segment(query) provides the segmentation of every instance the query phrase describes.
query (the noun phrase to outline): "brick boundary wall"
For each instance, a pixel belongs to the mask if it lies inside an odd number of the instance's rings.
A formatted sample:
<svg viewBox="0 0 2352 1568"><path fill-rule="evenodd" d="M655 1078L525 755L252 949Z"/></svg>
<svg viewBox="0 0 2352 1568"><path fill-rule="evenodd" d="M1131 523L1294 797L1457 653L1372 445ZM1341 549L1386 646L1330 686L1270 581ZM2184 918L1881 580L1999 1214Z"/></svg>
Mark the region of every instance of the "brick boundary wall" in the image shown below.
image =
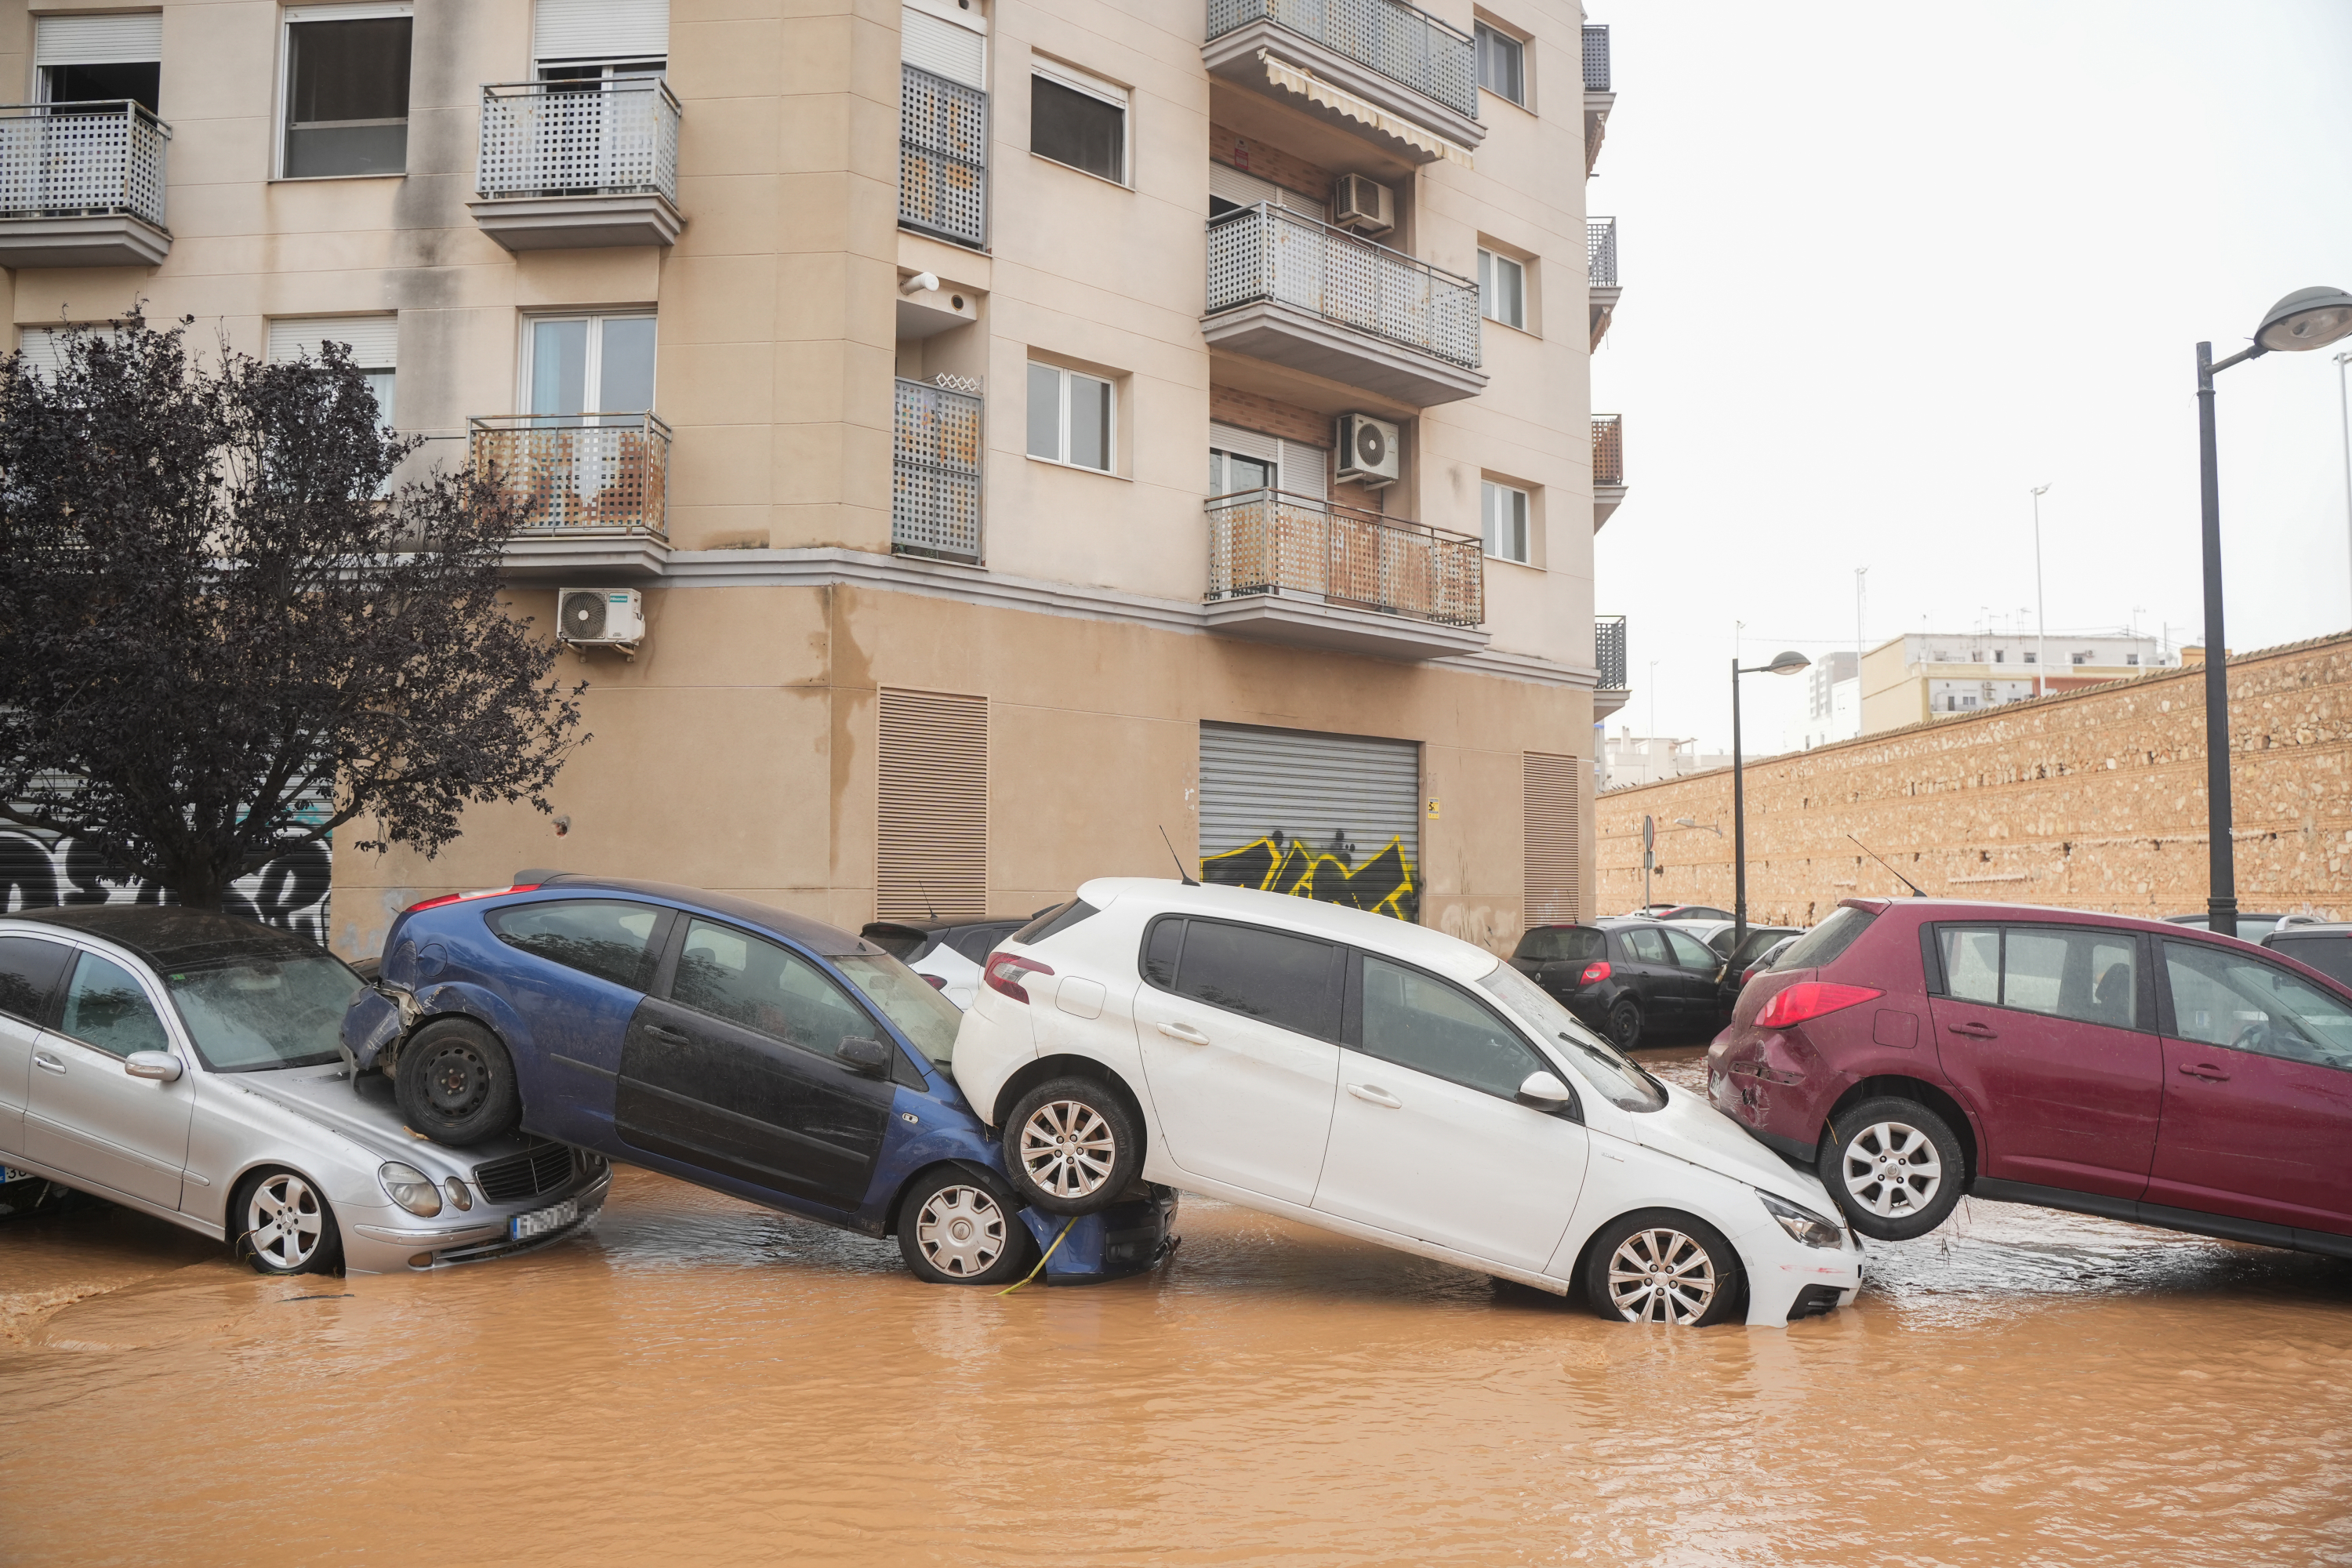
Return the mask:
<svg viewBox="0 0 2352 1568"><path fill-rule="evenodd" d="M1846 837L1853 834L1931 895L2160 916L2203 911L2208 896L2203 668L2189 666L1926 722L1747 765L1749 919L1759 922L1811 924L1846 896L1903 895L1905 888ZM2240 910L2352 916L2352 632L2240 656L2230 661L2233 836ZM1732 907L1732 789L1728 768L1605 792L1595 802L1598 907L1604 912L1636 908L1642 898L1640 826L1644 813L1657 821L1655 899Z"/></svg>

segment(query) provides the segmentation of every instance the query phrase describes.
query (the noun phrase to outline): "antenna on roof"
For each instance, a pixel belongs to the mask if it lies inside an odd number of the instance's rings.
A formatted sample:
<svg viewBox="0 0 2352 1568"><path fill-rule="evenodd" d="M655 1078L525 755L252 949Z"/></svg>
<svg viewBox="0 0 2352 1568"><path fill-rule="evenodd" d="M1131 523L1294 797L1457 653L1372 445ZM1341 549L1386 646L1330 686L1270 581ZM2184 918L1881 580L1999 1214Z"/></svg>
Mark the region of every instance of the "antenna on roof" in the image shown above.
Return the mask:
<svg viewBox="0 0 2352 1568"><path fill-rule="evenodd" d="M918 888L925 899L928 917L935 921L940 918L937 913L935 904L929 895L927 888L919 878Z"/></svg>
<svg viewBox="0 0 2352 1568"><path fill-rule="evenodd" d="M1927 896L1921 889L1865 845L1855 836L1848 833L1847 837L1854 842L1898 879L1910 889L1912 896L1922 898Z"/></svg>
<svg viewBox="0 0 2352 1568"><path fill-rule="evenodd" d="M1200 886L1199 882L1188 872L1181 857L1175 852L1163 826L1160 826L1160 830L1179 871L1180 879L1183 885L1190 887Z"/></svg>

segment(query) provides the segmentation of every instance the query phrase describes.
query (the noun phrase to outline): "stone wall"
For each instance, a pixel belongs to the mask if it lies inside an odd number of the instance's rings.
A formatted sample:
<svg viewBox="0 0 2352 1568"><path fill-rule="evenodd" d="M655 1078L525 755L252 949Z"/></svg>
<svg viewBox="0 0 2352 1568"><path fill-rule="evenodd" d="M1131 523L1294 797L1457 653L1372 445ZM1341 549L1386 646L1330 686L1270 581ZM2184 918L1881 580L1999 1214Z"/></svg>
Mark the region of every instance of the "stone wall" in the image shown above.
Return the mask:
<svg viewBox="0 0 2352 1568"><path fill-rule="evenodd" d="M1751 764L1746 769L1749 917L1756 921L1811 923L1845 896L1904 894L1904 886L1853 843L1852 834L1931 895L2164 916L2202 910L2209 892L2202 668L2194 666L1920 724ZM2236 879L2241 910L2352 916L2352 633L2233 658L2230 670ZM1732 776L1718 771L1603 793L1597 800L1598 899L1601 910L1631 910L1642 901L1640 823L1646 813L1658 824L1653 898L1732 907Z"/></svg>

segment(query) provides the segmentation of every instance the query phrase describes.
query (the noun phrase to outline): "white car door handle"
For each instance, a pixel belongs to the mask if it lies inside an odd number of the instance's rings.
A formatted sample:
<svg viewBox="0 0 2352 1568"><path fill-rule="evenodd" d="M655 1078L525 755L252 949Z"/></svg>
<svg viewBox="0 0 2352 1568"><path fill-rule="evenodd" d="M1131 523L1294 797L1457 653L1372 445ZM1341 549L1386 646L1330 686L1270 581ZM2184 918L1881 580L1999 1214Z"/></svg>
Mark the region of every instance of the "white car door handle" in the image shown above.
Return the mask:
<svg viewBox="0 0 2352 1568"><path fill-rule="evenodd" d="M67 1070L62 1059L44 1052L37 1051L33 1054L34 1064L40 1068L59 1075L64 1075Z"/></svg>
<svg viewBox="0 0 2352 1568"><path fill-rule="evenodd" d="M1199 1029L1182 1023L1161 1023L1157 1026L1161 1034L1190 1044L1205 1046L1210 1043L1209 1037Z"/></svg>
<svg viewBox="0 0 2352 1568"><path fill-rule="evenodd" d="M1349 1092L1357 1098L1385 1108L1401 1110L1402 1101L1375 1086L1360 1084L1350 1084L1347 1086Z"/></svg>

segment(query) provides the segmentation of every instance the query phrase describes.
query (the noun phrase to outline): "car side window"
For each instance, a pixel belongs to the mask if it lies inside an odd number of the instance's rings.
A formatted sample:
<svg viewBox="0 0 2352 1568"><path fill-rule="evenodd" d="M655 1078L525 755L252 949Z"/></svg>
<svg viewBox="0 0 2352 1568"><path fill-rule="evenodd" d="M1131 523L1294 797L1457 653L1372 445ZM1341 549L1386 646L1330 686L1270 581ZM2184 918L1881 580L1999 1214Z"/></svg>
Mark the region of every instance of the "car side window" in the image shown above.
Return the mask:
<svg viewBox="0 0 2352 1568"><path fill-rule="evenodd" d="M1530 1073L1555 1070L1488 1008L1462 991L1436 978L1366 953L1361 960L1361 1048L1366 1055L1501 1098L1512 1099Z"/></svg>
<svg viewBox="0 0 2352 1568"><path fill-rule="evenodd" d="M1338 1009L1333 1004L1334 947L1328 943L1271 930L1193 919L1186 922L1173 990L1180 995L1279 1027L1325 1039L1337 1037Z"/></svg>
<svg viewBox="0 0 2352 1568"><path fill-rule="evenodd" d="M1675 931L1666 931L1658 933L1665 938L1672 952L1672 962L1681 968L1712 974L1720 964L1722 959L1705 945L1686 933Z"/></svg>
<svg viewBox="0 0 2352 1568"><path fill-rule="evenodd" d="M666 910L631 901L597 900L530 903L491 911L487 921L502 942L544 959L639 992L649 989L659 953L654 939L663 924Z"/></svg>
<svg viewBox="0 0 2352 1568"><path fill-rule="evenodd" d="M1663 933L1659 929L1645 927L1627 930L1621 934L1631 957L1637 963L1668 965L1672 963Z"/></svg>
<svg viewBox="0 0 2352 1568"><path fill-rule="evenodd" d="M65 997L58 1032L121 1058L139 1051L168 1049L168 1037L160 1017L137 978L118 963L92 952L80 952Z"/></svg>
<svg viewBox="0 0 2352 1568"><path fill-rule="evenodd" d="M2323 935L2274 938L2265 944L2276 952L2347 984L2352 984L2352 937L2329 932Z"/></svg>
<svg viewBox="0 0 2352 1568"><path fill-rule="evenodd" d="M1937 932L1947 995L1956 1000L1999 1006L2000 1001L2000 931L1996 928L1967 928L1943 927Z"/></svg>
<svg viewBox="0 0 2352 1568"><path fill-rule="evenodd" d="M1951 998L2117 1028L2140 1028L2137 939L2127 934L2088 928L2008 927L1944 928L1938 932L1947 993Z"/></svg>
<svg viewBox="0 0 2352 1568"><path fill-rule="evenodd" d="M1146 982L1158 988L1173 991L1177 964L1186 922L1181 918L1163 917L1154 921L1147 933L1140 967Z"/></svg>
<svg viewBox="0 0 2352 1568"><path fill-rule="evenodd" d="M845 1037L880 1037L880 1029L845 991L814 964L780 945L739 931L698 919L690 921L670 993L673 1001L823 1056L835 1056Z"/></svg>
<svg viewBox="0 0 2352 1568"><path fill-rule="evenodd" d="M976 964L984 963L990 952L1018 927L1009 924L994 924L971 929L958 934L950 943L957 952Z"/></svg>
<svg viewBox="0 0 2352 1568"><path fill-rule="evenodd" d="M2352 1070L2352 1005L2299 976L2261 961L2198 943L2164 942L2166 973L2178 1037L2195 1043L2222 1047L2263 1056Z"/></svg>
<svg viewBox="0 0 2352 1568"><path fill-rule="evenodd" d="M31 937L0 936L0 1013L38 1027L46 1022L50 997L74 951L64 944Z"/></svg>

